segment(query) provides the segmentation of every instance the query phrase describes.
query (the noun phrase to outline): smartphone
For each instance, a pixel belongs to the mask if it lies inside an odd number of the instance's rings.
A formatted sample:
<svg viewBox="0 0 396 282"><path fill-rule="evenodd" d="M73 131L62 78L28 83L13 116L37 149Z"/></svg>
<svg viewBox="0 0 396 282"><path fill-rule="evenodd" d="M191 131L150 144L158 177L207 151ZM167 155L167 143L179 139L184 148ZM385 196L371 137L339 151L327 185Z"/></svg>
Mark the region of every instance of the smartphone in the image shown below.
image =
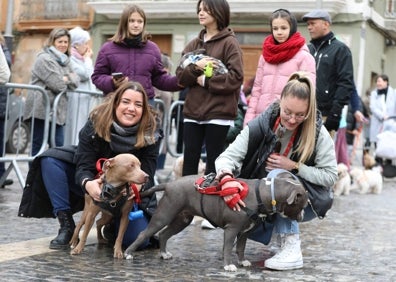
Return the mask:
<svg viewBox="0 0 396 282"><path fill-rule="evenodd" d="M122 72L116 72L111 74L114 79L117 80L122 79L124 76Z"/></svg>

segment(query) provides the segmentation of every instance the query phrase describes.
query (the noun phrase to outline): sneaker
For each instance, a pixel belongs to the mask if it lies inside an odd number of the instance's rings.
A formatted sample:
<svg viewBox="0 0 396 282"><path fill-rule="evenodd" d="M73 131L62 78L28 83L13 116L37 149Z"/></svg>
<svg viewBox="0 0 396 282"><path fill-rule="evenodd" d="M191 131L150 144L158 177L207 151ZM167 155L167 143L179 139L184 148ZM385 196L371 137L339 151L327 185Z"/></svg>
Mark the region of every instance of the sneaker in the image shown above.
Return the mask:
<svg viewBox="0 0 396 282"><path fill-rule="evenodd" d="M283 270L298 269L303 267L303 259L300 244L299 234L289 234L291 235L286 235L284 247L281 250L281 251L271 258L265 261L265 267L270 269L279 270Z"/></svg>
<svg viewBox="0 0 396 282"><path fill-rule="evenodd" d="M204 229L215 229L216 227L211 224L208 220L204 219L201 224L201 228Z"/></svg>

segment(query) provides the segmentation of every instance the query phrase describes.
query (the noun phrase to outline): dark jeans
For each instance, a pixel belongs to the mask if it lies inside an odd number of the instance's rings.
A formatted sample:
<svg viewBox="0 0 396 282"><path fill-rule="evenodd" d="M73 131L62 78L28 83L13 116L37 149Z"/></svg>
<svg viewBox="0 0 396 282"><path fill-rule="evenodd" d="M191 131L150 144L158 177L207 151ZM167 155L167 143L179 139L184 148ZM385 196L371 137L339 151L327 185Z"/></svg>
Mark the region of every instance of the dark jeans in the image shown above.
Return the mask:
<svg viewBox="0 0 396 282"><path fill-rule="evenodd" d="M207 153L205 175L215 171L215 159L223 152L225 140L230 126L217 125L215 124L198 124L191 122L184 122L184 156L183 175L190 175L198 173L198 165L203 145L205 145L206 155Z"/></svg>
<svg viewBox="0 0 396 282"><path fill-rule="evenodd" d="M32 152L32 156L35 156L39 151L42 145L44 136L44 124L45 124L44 120L40 119L33 119L32 121L34 124L33 131ZM55 144L58 148L58 146L62 146L64 142L64 126L60 125L57 124L55 130ZM47 141L51 148L50 136L51 138L51 122L49 125L49 132L48 141Z"/></svg>

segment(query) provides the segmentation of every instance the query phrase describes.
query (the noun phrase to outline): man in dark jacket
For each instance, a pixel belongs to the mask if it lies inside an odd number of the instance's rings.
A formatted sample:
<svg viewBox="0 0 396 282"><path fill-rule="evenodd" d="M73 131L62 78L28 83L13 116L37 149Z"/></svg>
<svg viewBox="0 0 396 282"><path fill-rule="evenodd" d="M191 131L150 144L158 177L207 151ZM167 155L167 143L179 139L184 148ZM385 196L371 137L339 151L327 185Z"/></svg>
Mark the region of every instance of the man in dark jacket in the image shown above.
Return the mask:
<svg viewBox="0 0 396 282"><path fill-rule="evenodd" d="M350 99L354 86L353 72L352 55L349 48L335 37L334 33L330 30L331 18L328 12L321 10L315 10L305 15L301 18L306 22L311 38L311 42L308 46L312 55L314 56L316 63L316 91L318 108L322 113L324 124L332 136L338 130L343 107L349 104Z"/></svg>

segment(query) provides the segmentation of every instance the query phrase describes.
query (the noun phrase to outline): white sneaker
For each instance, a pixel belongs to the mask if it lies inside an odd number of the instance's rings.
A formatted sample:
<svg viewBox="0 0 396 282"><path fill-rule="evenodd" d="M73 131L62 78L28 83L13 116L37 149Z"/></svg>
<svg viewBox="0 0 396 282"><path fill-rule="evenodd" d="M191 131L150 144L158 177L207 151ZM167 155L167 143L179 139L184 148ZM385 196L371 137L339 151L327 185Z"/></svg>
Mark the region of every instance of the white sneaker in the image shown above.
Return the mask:
<svg viewBox="0 0 396 282"><path fill-rule="evenodd" d="M285 243L281 251L271 258L265 261L265 267L276 270L283 270L298 269L303 267L303 259L300 244L299 234L291 234L286 236Z"/></svg>
<svg viewBox="0 0 396 282"><path fill-rule="evenodd" d="M208 220L204 219L201 224L201 228L204 229L215 229L216 227L211 224Z"/></svg>

